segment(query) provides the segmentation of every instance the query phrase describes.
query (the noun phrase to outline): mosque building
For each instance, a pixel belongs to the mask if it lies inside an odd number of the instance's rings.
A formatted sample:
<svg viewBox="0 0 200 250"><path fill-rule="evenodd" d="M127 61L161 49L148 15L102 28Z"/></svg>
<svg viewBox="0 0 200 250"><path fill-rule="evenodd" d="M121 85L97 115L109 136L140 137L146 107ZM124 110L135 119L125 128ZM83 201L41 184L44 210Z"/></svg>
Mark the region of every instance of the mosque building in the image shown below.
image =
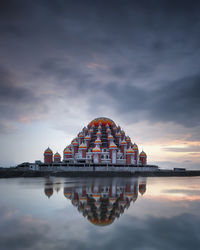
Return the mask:
<svg viewBox="0 0 200 250"><path fill-rule="evenodd" d="M116 125L115 122L108 118L100 117L93 120L89 123L87 127L84 127L80 133L78 133L77 137L72 140L70 145L63 149L63 158L61 161L61 156L58 152L54 154L52 150L48 147L44 153L44 163L47 164L59 163L63 164L68 163L79 163L106 164L118 165L122 164L138 166L147 166L147 154L143 151L139 153L138 146L132 142L130 137L121 129L121 127Z"/></svg>

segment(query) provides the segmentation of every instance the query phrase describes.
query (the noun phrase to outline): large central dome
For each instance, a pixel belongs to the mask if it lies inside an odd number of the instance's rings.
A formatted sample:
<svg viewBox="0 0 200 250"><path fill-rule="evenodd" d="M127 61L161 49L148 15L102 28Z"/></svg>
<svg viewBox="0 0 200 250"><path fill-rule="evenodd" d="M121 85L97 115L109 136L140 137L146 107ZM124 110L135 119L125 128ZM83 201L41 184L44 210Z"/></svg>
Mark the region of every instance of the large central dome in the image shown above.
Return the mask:
<svg viewBox="0 0 200 250"><path fill-rule="evenodd" d="M89 123L89 126L96 125L94 126L99 126L100 122L101 124L101 125L105 126L106 124L110 125L108 126L115 125L114 121L108 118L104 117L100 117L96 118Z"/></svg>

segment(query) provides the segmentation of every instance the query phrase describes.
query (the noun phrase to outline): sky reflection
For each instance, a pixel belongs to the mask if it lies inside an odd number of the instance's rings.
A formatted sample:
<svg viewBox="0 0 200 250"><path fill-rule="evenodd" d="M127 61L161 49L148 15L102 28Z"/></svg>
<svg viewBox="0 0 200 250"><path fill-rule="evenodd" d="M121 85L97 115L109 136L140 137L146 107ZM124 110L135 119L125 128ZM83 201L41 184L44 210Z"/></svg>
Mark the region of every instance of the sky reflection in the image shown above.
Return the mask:
<svg viewBox="0 0 200 250"><path fill-rule="evenodd" d="M54 178L50 179L37 178L22 179L0 179L0 185L1 204L0 207L0 249L18 250L27 249L71 249L164 249L197 249L200 244L199 227L200 219L199 210L200 206L199 183L200 177L193 178L154 178L142 179L132 178L122 179L118 178L86 179L79 178L75 179Z"/></svg>

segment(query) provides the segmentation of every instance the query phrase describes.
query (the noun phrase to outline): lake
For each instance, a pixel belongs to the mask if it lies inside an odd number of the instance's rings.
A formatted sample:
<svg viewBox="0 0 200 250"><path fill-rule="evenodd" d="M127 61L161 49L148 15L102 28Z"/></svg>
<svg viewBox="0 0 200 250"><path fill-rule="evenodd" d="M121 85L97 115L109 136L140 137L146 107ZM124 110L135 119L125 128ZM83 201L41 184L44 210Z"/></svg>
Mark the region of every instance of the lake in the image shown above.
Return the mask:
<svg viewBox="0 0 200 250"><path fill-rule="evenodd" d="M116 249L168 250L200 249L200 177L136 178L48 178L22 178L0 179L0 250L18 250L28 249L32 250L77 249L89 249L93 250L100 249Z"/></svg>

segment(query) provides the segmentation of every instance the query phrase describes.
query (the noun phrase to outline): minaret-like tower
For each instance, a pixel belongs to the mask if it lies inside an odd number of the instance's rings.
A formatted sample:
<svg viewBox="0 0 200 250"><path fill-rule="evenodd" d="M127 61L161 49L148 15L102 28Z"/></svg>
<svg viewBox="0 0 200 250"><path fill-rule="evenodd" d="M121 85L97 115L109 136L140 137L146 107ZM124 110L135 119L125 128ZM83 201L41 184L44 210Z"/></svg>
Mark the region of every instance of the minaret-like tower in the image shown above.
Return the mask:
<svg viewBox="0 0 200 250"><path fill-rule="evenodd" d="M78 145L79 145L77 140L76 139L72 141L72 154L74 158L75 156L75 154L78 153Z"/></svg>
<svg viewBox="0 0 200 250"><path fill-rule="evenodd" d="M63 159L66 160L72 159L72 152L69 147L66 147L63 152Z"/></svg>
<svg viewBox="0 0 200 250"><path fill-rule="evenodd" d="M61 156L58 152L54 154L54 163L58 163L61 162Z"/></svg>
<svg viewBox="0 0 200 250"><path fill-rule="evenodd" d="M124 155L125 156L127 148L127 141L126 143L125 138L122 142L121 140L121 151Z"/></svg>
<svg viewBox="0 0 200 250"><path fill-rule="evenodd" d="M119 132L118 131L116 135L117 139L117 144L120 145L121 141L121 133Z"/></svg>
<svg viewBox="0 0 200 250"><path fill-rule="evenodd" d="M139 161L142 166L145 166L147 163L147 156L145 152L143 151L142 151L139 156Z"/></svg>
<svg viewBox="0 0 200 250"><path fill-rule="evenodd" d="M111 162L112 164L116 164L117 160L117 145L113 142L112 141L109 147L109 150Z"/></svg>
<svg viewBox="0 0 200 250"><path fill-rule="evenodd" d="M90 136L88 135L86 135L84 139L84 141L87 147L87 150L89 148L90 140Z"/></svg>
<svg viewBox="0 0 200 250"><path fill-rule="evenodd" d="M134 150L135 156L135 164L138 164L138 147L134 142L132 149Z"/></svg>
<svg viewBox="0 0 200 250"><path fill-rule="evenodd" d="M101 150L99 146L97 144L94 149L93 147L92 154L93 152L93 162L96 164L101 163Z"/></svg>
<svg viewBox="0 0 200 250"><path fill-rule="evenodd" d="M79 147L79 149L81 152L82 159L86 159L86 155L87 147L85 143L82 143Z"/></svg>
<svg viewBox="0 0 200 250"><path fill-rule="evenodd" d="M78 135L78 141L79 145L84 141L84 137L83 133L80 132Z"/></svg>
<svg viewBox="0 0 200 250"><path fill-rule="evenodd" d="M126 152L126 164L130 165L131 163L131 165L135 164L134 153L133 149L130 147Z"/></svg>
<svg viewBox="0 0 200 250"><path fill-rule="evenodd" d="M99 147L100 148L101 148L101 144L102 144L101 140L98 135L97 138L95 141L95 145Z"/></svg>
<svg viewBox="0 0 200 250"><path fill-rule="evenodd" d="M127 144L127 148L130 148L131 144L131 140L129 136L127 136L125 140L126 140Z"/></svg>
<svg viewBox="0 0 200 250"><path fill-rule="evenodd" d="M51 164L53 161L53 151L48 147L44 152L44 163L47 164Z"/></svg>

